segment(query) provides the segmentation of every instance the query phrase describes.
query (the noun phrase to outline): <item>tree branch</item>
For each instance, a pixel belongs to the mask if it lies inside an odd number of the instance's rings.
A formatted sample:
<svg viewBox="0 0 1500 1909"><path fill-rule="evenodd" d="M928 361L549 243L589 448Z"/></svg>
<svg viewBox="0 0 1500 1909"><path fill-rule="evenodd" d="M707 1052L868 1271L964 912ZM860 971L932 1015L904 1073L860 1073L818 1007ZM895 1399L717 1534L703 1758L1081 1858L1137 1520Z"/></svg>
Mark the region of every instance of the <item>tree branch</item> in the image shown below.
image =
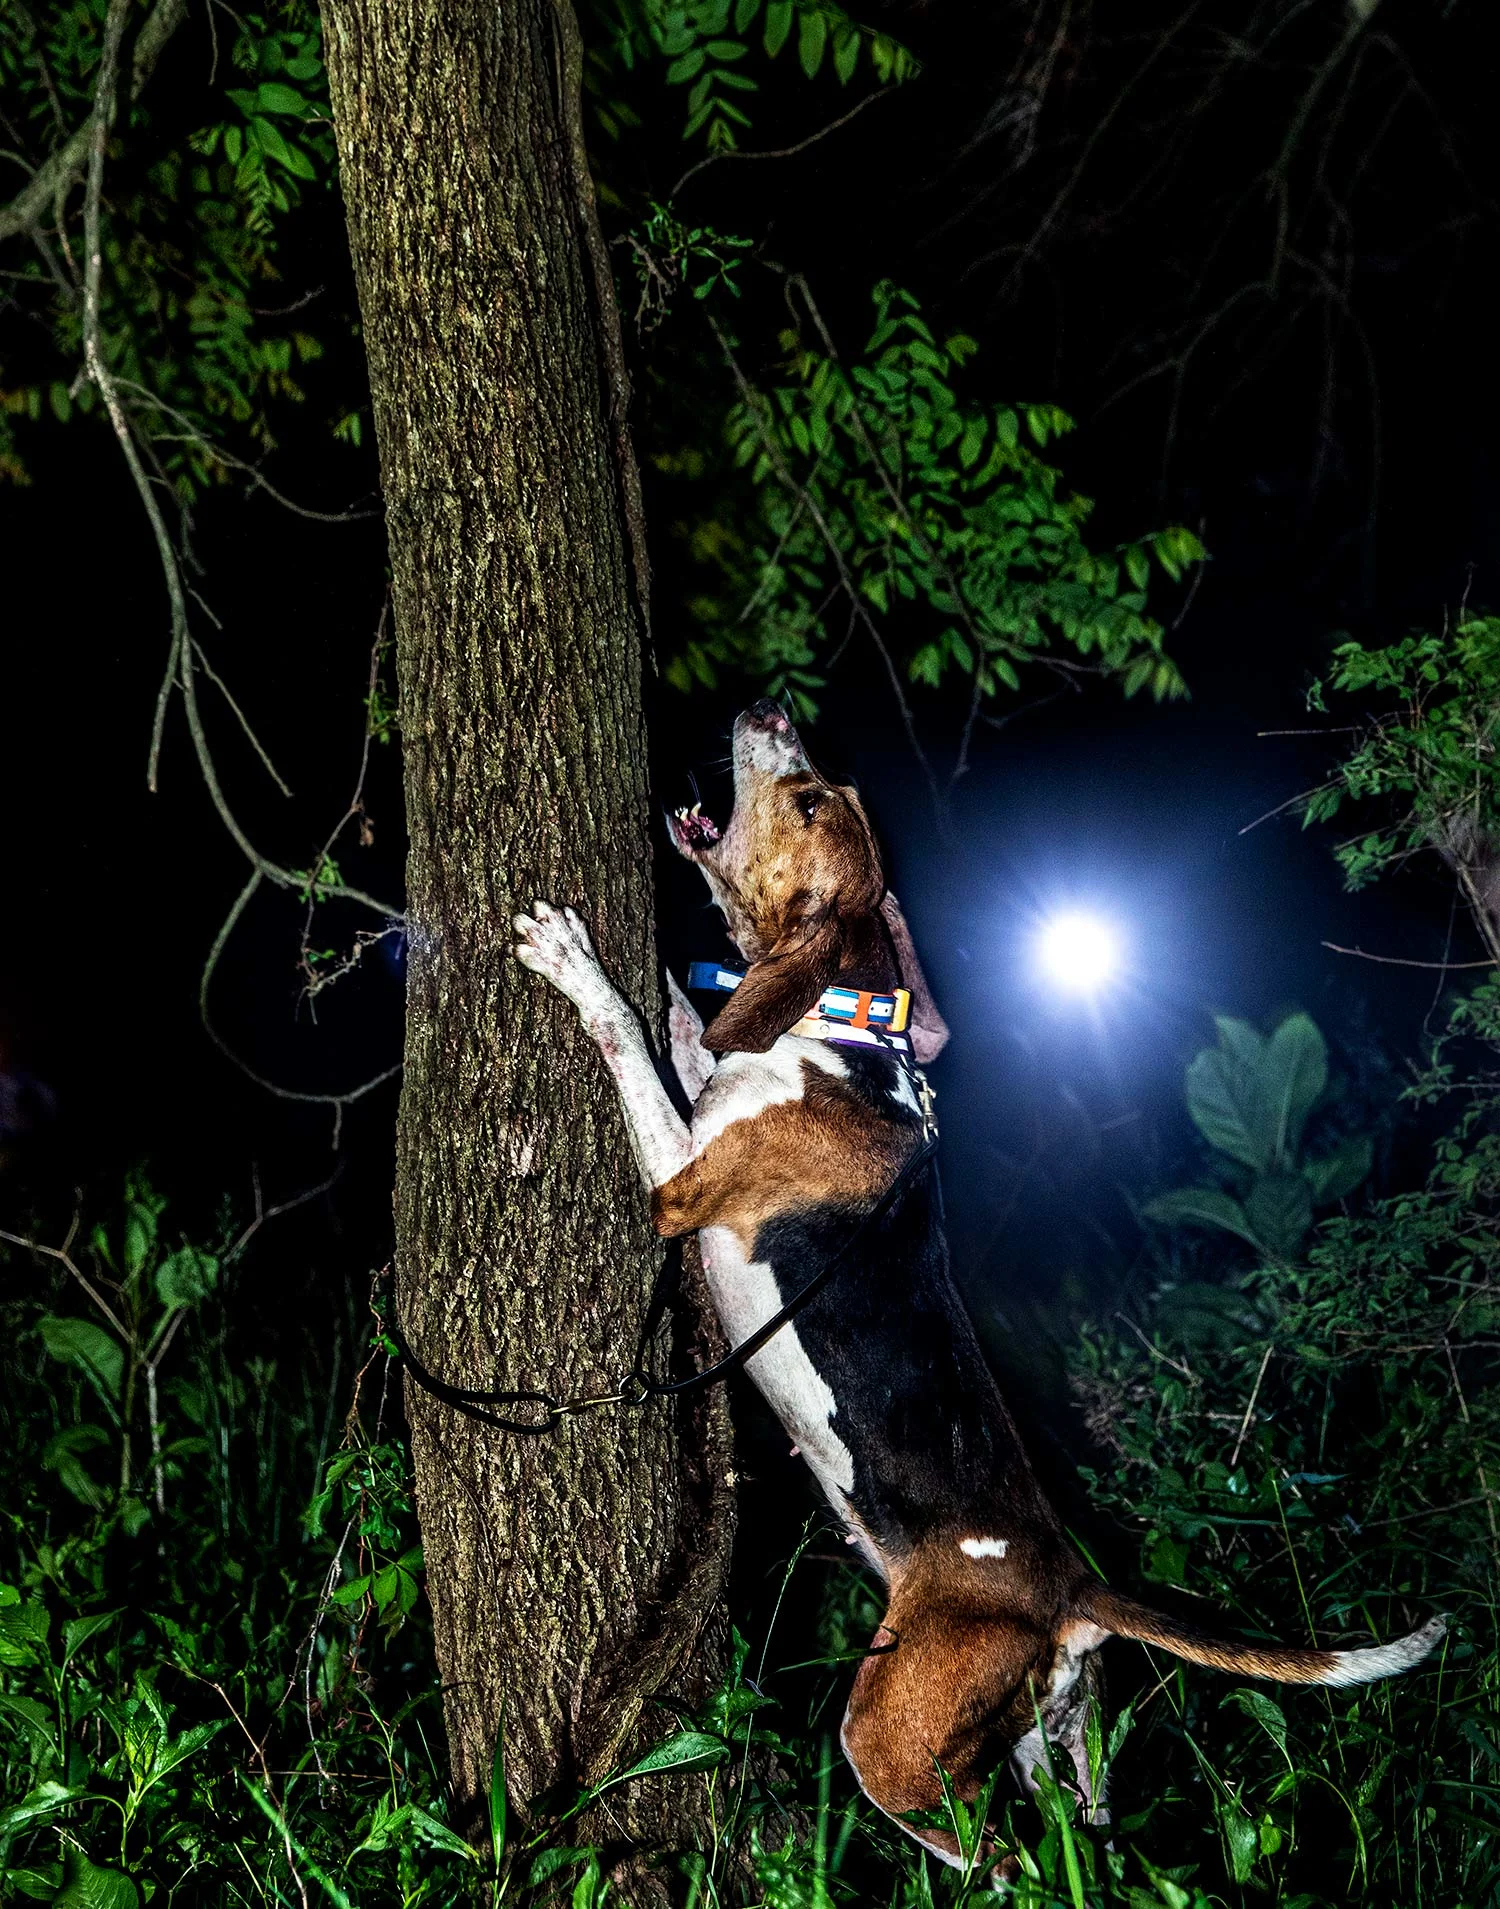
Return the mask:
<svg viewBox="0 0 1500 1909"><path fill-rule="evenodd" d="M22 191L0 210L0 243L35 226L49 207L59 202L89 165L98 130L105 78L104 61L108 58L108 117L104 125L105 137L113 120L116 73L126 8L121 11L112 50L108 45L111 24L117 10L112 7L105 28L106 48L101 54L100 82L96 85L95 106L90 118L44 160ZM137 36L131 66L130 103L135 103L151 77L164 46L187 15L187 0L158 0Z"/></svg>

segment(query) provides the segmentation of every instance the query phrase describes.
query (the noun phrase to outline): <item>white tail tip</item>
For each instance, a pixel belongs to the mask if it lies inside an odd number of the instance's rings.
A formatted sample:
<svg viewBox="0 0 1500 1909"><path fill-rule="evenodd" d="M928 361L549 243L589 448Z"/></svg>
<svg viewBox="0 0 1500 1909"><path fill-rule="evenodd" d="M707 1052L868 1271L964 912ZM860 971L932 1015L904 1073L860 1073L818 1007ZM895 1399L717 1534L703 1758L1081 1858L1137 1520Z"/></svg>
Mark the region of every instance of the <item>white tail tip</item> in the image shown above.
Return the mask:
<svg viewBox="0 0 1500 1909"><path fill-rule="evenodd" d="M1447 1619L1439 1615L1406 1636L1381 1646L1330 1653L1334 1666L1319 1681L1330 1687L1362 1684L1402 1673L1414 1667L1429 1655L1447 1631Z"/></svg>

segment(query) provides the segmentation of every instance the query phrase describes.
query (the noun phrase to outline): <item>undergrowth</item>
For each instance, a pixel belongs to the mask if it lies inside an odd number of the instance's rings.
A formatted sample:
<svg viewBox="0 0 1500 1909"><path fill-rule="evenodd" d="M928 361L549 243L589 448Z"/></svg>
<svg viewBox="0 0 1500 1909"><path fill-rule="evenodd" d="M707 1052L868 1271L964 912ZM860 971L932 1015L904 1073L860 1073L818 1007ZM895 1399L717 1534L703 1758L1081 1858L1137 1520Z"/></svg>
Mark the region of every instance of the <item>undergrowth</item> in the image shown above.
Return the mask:
<svg viewBox="0 0 1500 1909"><path fill-rule="evenodd" d="M689 1909L955 1905L997 1893L1022 1909L1330 1909L1349 1903L1468 1909L1500 1905L1500 1657L1497 1653L1500 1288L1500 988L1490 979L1453 1002L1448 1030L1410 1097L1465 1096L1423 1187L1312 1226L1312 1206L1353 1192L1370 1166L1367 1142L1303 1154L1300 1129L1324 1090L1321 1036L1290 1021L1268 1039L1234 1021L1188 1080L1195 1121L1231 1167L1153 1204L1161 1222L1216 1227L1256 1251L1255 1264L1186 1285L1168 1276L1141 1318L1083 1332L1072 1350L1073 1383L1094 1448L1089 1491L1118 1578L1141 1578L1206 1627L1339 1648L1388 1639L1443 1611L1451 1626L1439 1653L1408 1677L1349 1690L1254 1688L1117 1643L1109 1652L1115 1707L1088 1724L1096 1795L1107 1782L1113 1825L1084 1823L1074 1791L1041 1773L1035 1797L1013 1795L1006 1773L972 1807L947 1791L941 1813L969 1860L940 1867L860 1796L838 1751L838 1723L852 1670L880 1615L875 1588L813 1532L795 1550L769 1607L736 1640L727 1681L696 1715L663 1707L658 1747L546 1820L517 1829L497 1766L486 1846L471 1847L450 1822L437 1680L388 1341L361 1307L264 1320L244 1272L259 1230L187 1242L142 1179L90 1230L39 1250L13 1240L0 1264L0 1423L8 1471L0 1537L0 1898L90 1909L178 1903L388 1909L625 1902L587 1838L591 1807L625 1782L707 1784L716 1831L710 1848L677 1852L664 1881ZM1361 840L1358 880L1430 845L1484 910L1500 886L1493 779L1455 772L1453 738L1489 750L1500 623L1470 621L1437 696L1442 650L1342 651L1340 688L1380 687L1395 698L1329 803L1385 801L1397 820Z"/></svg>
<svg viewBox="0 0 1500 1909"><path fill-rule="evenodd" d="M448 1822L441 1718L406 1466L378 1319L340 1321L337 1333L367 1361L339 1390L326 1332L284 1328L273 1360L236 1321L239 1259L226 1237L208 1248L173 1240L161 1201L137 1180L111 1219L57 1258L10 1252L4 1313L3 1429L11 1473L0 1542L0 1884L7 1899L126 1909L145 1902L376 1905L621 1902L592 1848L570 1838L588 1805L616 1783L652 1779L709 1784L720 1831L713 1848L677 1857L679 1900L801 1909L873 1901L907 1909L990 1894L976 1811L950 1796L944 1813L973 1858L967 1873L936 1864L858 1795L836 1745L847 1680L879 1612L873 1587L809 1535L786 1568L790 1584L817 1579L816 1618L786 1617L737 1642L729 1680L698 1716L662 1714L660 1747L540 1828L508 1836L500 1777L490 1846L471 1849ZM1082 1822L1072 1790L1046 1781L1025 1800L1000 1776L991 1821L1016 1905L1192 1909L1214 1902L1480 1904L1500 1900L1500 1746L1495 1729L1494 1535L1487 1479L1499 1471L1497 1396L1487 1377L1500 1143L1490 1138L1448 1161L1430 1190L1325 1228L1303 1266L1256 1270L1232 1289L1240 1330L1183 1336L1165 1302L1150 1339L1086 1335L1075 1368L1093 1431L1115 1456L1092 1477L1094 1500L1139 1539L1142 1574L1202 1597L1242 1632L1343 1643L1389 1637L1443 1608L1455 1627L1436 1666L1406 1680L1345 1692L1254 1690L1164 1661L1149 1665L1121 1644L1113 1668L1135 1695L1090 1731L1099 1777L1114 1763L1112 1833Z"/></svg>

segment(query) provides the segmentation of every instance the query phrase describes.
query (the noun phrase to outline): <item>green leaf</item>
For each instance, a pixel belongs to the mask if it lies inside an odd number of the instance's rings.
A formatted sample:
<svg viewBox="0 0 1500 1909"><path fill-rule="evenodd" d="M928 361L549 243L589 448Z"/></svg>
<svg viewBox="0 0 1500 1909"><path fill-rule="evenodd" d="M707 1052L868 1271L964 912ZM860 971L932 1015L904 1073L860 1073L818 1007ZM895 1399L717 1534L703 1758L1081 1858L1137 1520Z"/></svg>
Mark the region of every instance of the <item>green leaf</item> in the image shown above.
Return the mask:
<svg viewBox="0 0 1500 1909"><path fill-rule="evenodd" d="M1276 1158L1289 1160L1298 1149L1306 1119L1326 1088L1328 1075L1326 1042L1310 1016L1301 1013L1288 1016L1273 1033L1265 1052L1267 1097L1276 1119Z"/></svg>
<svg viewBox="0 0 1500 1909"><path fill-rule="evenodd" d="M94 1510L101 1509L106 1501L106 1494L89 1473L78 1456L80 1452L107 1446L110 1442L109 1434L101 1427L87 1422L65 1427L43 1446L41 1458L43 1468L54 1472L65 1489L80 1502Z"/></svg>
<svg viewBox="0 0 1500 1909"><path fill-rule="evenodd" d="M0 1691L0 1717L9 1718L31 1742L34 1750L41 1755L51 1755L56 1752L52 1733L53 1713L44 1705L35 1699L21 1694Z"/></svg>
<svg viewBox="0 0 1500 1909"><path fill-rule="evenodd" d="M666 73L666 79L669 84L683 83L697 75L705 64L706 55L702 46L695 46L670 65Z"/></svg>
<svg viewBox="0 0 1500 1909"><path fill-rule="evenodd" d="M155 1282L159 1299L170 1309L188 1308L198 1304L214 1290L220 1264L215 1256L192 1247L184 1247L166 1258L157 1269Z"/></svg>
<svg viewBox="0 0 1500 1909"><path fill-rule="evenodd" d="M1186 1541L1162 1532L1154 1532L1148 1535L1142 1549L1142 1571L1147 1580L1177 1586L1185 1585L1188 1549Z"/></svg>
<svg viewBox="0 0 1500 1909"><path fill-rule="evenodd" d="M1169 1191L1146 1203L1141 1209L1144 1217L1166 1226L1191 1225L1221 1229L1236 1235L1255 1247L1261 1243L1244 1208L1231 1196L1213 1188L1191 1187Z"/></svg>
<svg viewBox="0 0 1500 1909"><path fill-rule="evenodd" d="M1288 1258L1296 1252L1312 1222L1312 1195L1307 1180L1299 1173L1282 1170L1258 1176L1245 1200L1244 1211L1258 1240L1273 1253Z"/></svg>
<svg viewBox="0 0 1500 1909"><path fill-rule="evenodd" d="M825 51L827 38L827 20L825 14L816 7L802 13L799 24L799 61L806 76L810 79L816 76Z"/></svg>
<svg viewBox="0 0 1500 1909"><path fill-rule="evenodd" d="M70 1847L64 1855L64 1886L53 1899L53 1909L139 1909L140 1898L135 1883L120 1870L98 1866L76 1849Z"/></svg>
<svg viewBox="0 0 1500 1909"><path fill-rule="evenodd" d="M793 22L794 8L791 0L770 0L766 13L764 37L765 50L769 56L775 57L786 43Z"/></svg>
<svg viewBox="0 0 1500 1909"><path fill-rule="evenodd" d="M1287 1729L1285 1715L1279 1706L1263 1692L1248 1688L1239 1688L1225 1695L1220 1706L1235 1705L1256 1721L1275 1744L1290 1769L1291 1763L1287 1745Z"/></svg>
<svg viewBox="0 0 1500 1909"><path fill-rule="evenodd" d="M257 89L255 110L301 116L306 112L307 102L303 95L295 89L277 82L262 82Z"/></svg>
<svg viewBox="0 0 1500 1909"><path fill-rule="evenodd" d="M155 1777L160 1778L191 1759L228 1724L226 1719L216 1719L190 1728L170 1741L161 1751L154 1772Z"/></svg>
<svg viewBox="0 0 1500 1909"><path fill-rule="evenodd" d="M1241 1883L1249 1881L1259 1850L1259 1838L1257 1826L1234 1797L1216 1796L1215 1806L1230 1858L1231 1870L1235 1881Z"/></svg>
<svg viewBox="0 0 1500 1909"><path fill-rule="evenodd" d="M834 36L834 66L836 74L841 84L847 84L856 69L860 44L859 34L852 24L838 27Z"/></svg>
<svg viewBox="0 0 1500 1909"><path fill-rule="evenodd" d="M481 1861L480 1854L448 1825L416 1805L409 1805L410 1819L420 1838L433 1847L475 1862Z"/></svg>
<svg viewBox="0 0 1500 1909"><path fill-rule="evenodd" d="M729 1757L729 1747L721 1738L699 1731L684 1729L654 1748L624 1771L609 1779L611 1784L641 1776L673 1770L683 1773L710 1768Z"/></svg>
<svg viewBox="0 0 1500 1909"><path fill-rule="evenodd" d="M118 1610L75 1618L64 1624L62 1635L65 1665L91 1639L109 1628L119 1614Z"/></svg>
<svg viewBox="0 0 1500 1909"><path fill-rule="evenodd" d="M1201 1050L1187 1069L1185 1085L1188 1113L1212 1148L1255 1170L1264 1171L1273 1159L1276 1128L1261 1091L1263 1039L1249 1023L1218 1017L1219 1047Z"/></svg>
<svg viewBox="0 0 1500 1909"><path fill-rule="evenodd" d="M81 1786L71 1787L55 1781L45 1781L35 1787L18 1803L0 1811L0 1841L10 1838L20 1831L62 1811L83 1792Z"/></svg>
<svg viewBox="0 0 1500 1909"><path fill-rule="evenodd" d="M1308 1183L1314 1205L1328 1204L1345 1198L1364 1182L1370 1173L1373 1162L1373 1144L1369 1135L1358 1135L1347 1138L1330 1154L1320 1159L1305 1162L1301 1170Z"/></svg>
<svg viewBox="0 0 1500 1909"><path fill-rule="evenodd" d="M508 1809L504 1755L504 1708L502 1704L496 1732L489 1797L489 1814L493 1855L496 1874L502 1873L506 1845Z"/></svg>
<svg viewBox="0 0 1500 1909"><path fill-rule="evenodd" d="M51 1356L84 1372L104 1399L113 1407L119 1396L123 1380L124 1350L112 1335L90 1320L47 1315L38 1322L38 1329L44 1345Z"/></svg>

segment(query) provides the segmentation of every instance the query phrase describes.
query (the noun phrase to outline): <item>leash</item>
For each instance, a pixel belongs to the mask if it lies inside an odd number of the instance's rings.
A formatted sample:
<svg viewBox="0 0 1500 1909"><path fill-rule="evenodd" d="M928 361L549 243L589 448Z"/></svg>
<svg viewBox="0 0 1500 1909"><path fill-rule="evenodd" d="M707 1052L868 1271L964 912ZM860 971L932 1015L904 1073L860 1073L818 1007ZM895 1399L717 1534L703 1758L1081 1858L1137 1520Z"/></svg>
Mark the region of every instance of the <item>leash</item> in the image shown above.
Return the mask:
<svg viewBox="0 0 1500 1909"><path fill-rule="evenodd" d="M897 1206L918 1175L937 1154L938 1134L931 1112L932 1092L923 1078L923 1124L921 1141L873 1207L863 1215L845 1241L782 1307L722 1359L677 1381L653 1381L644 1368L647 1347L661 1322L677 1282L676 1257L669 1258L658 1274L638 1341L636 1363L613 1392L560 1399L545 1391L459 1388L436 1376L413 1352L395 1316L394 1302L384 1326L412 1379L427 1393L475 1422L516 1435L544 1435L554 1432L564 1419L616 1403L639 1408L651 1399L681 1396L725 1381L807 1306L841 1268L867 1233ZM518 1405L535 1407L537 1416L526 1419L507 1418L488 1408Z"/></svg>

